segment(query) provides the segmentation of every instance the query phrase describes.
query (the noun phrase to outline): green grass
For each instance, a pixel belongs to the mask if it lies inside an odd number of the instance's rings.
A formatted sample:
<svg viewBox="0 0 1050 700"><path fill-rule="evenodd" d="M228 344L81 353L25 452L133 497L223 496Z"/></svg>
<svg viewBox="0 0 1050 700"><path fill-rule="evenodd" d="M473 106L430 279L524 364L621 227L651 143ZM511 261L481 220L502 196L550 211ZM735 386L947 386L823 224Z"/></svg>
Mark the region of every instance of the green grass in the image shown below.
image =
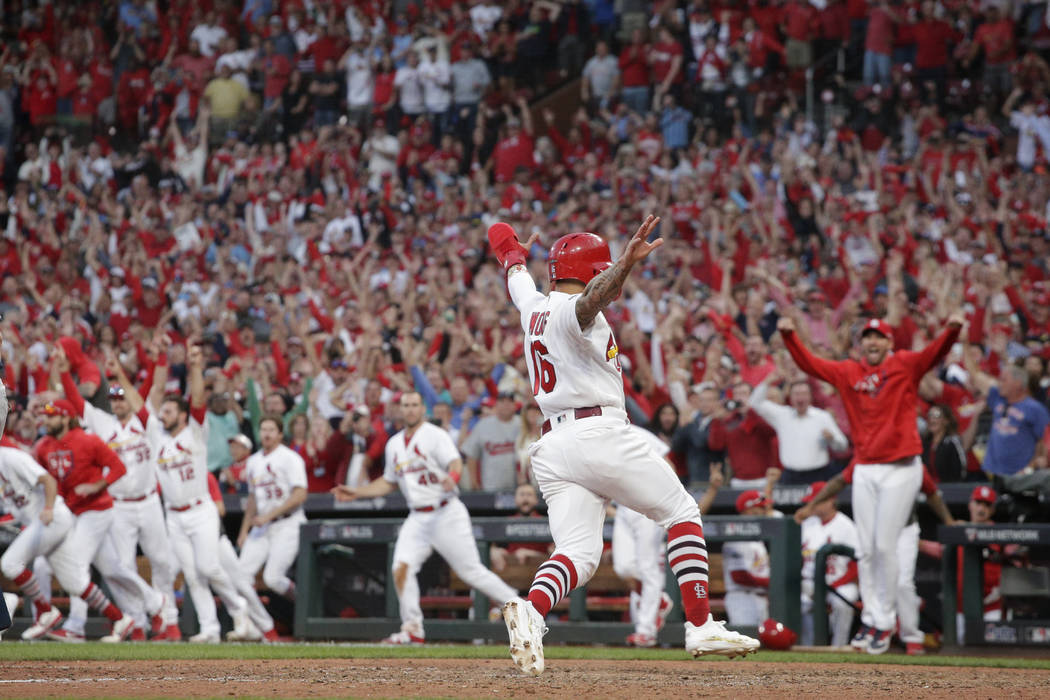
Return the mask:
<svg viewBox="0 0 1050 700"><path fill-rule="evenodd" d="M96 643L69 645L42 643L37 644L3 643L0 647L0 662L93 660L106 661L123 660L233 659L237 660L335 658L357 659L374 658L414 658L423 659L456 658L501 659L508 657L506 647L499 645L480 646L431 644L424 647L402 648L347 644L231 645L156 644L130 644L111 645ZM796 663L800 662L825 664L844 663L1006 668L1050 670L1050 659L940 655L910 657L899 654L876 656L829 652L767 652L759 652L749 659L761 662ZM551 645L545 649L547 659L685 661L689 658L681 649L642 649L609 647L563 646ZM751 660L738 660L733 663L749 663Z"/></svg>

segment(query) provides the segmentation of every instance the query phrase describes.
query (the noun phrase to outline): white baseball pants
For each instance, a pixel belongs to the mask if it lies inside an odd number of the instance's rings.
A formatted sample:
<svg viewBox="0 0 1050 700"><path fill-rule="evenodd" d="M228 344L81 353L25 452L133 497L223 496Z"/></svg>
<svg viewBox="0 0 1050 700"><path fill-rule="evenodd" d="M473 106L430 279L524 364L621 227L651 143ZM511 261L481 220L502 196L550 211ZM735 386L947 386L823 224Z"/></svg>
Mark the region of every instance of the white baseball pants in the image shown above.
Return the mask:
<svg viewBox="0 0 1050 700"><path fill-rule="evenodd" d="M923 643L924 636L919 627L919 617L920 601L915 584L915 572L920 534L919 524L915 522L909 524L901 531L897 548L897 558L899 570L897 587L899 634L901 641L905 643Z"/></svg>
<svg viewBox="0 0 1050 700"><path fill-rule="evenodd" d="M253 581L261 567L264 584L271 590L282 595L287 595L292 586L292 581L287 575L289 568L295 563L299 548L299 532L301 523L307 519L301 512L290 517L259 527L252 527L241 550L240 565Z"/></svg>
<svg viewBox="0 0 1050 700"><path fill-rule="evenodd" d="M726 592L725 605L729 624L733 626L752 626L756 627L769 617L768 612L768 599L767 595L747 591L735 590Z"/></svg>
<svg viewBox="0 0 1050 700"><path fill-rule="evenodd" d="M196 611L201 633L218 636L221 632L216 607L209 585L222 600L231 616L236 616L245 610L246 602L237 592L228 574L222 567L219 554L219 515L214 503L209 499L185 511L179 512L169 510L167 514L168 529L174 551L182 571Z"/></svg>
<svg viewBox="0 0 1050 700"><path fill-rule="evenodd" d="M453 571L466 583L485 594L493 603L502 605L519 594L482 564L467 509L458 498L454 498L445 506L429 512L411 512L398 533L393 555L393 566L406 565L407 571L404 586L398 593L402 630L419 637L423 637L423 616L420 604L420 592L417 577L418 571L433 551L437 551L445 560Z"/></svg>
<svg viewBox="0 0 1050 700"><path fill-rule="evenodd" d="M532 468L548 508L549 524L557 552L570 559L576 568L579 586L589 580L597 568L603 547L602 528L607 503L612 500L653 520L664 530L677 523L701 521L696 500L686 491L666 460L654 451L646 441L628 428L626 414L604 408L604 415L570 421L553 429L528 448Z"/></svg>
<svg viewBox="0 0 1050 700"><path fill-rule="evenodd" d="M137 570L136 546L140 547L151 563L151 586L164 597L162 615L165 625L178 624L178 615L173 588L175 578L178 572L175 557L167 531L162 508L158 494L150 494L145 500L133 502L116 501L114 507L114 519L112 534L118 557L132 570Z"/></svg>
<svg viewBox="0 0 1050 700"><path fill-rule="evenodd" d="M75 595L79 596L90 582L90 565L94 564L106 583L118 608L141 624L146 620L146 616L160 610L164 604L163 596L147 584L135 570L120 558L113 537L114 509L88 510L76 516L74 526L69 536L73 555L77 560L77 566L82 577L82 585ZM68 631L83 635L87 614L87 603L76 597L71 597L69 616L62 627Z"/></svg>
<svg viewBox="0 0 1050 700"><path fill-rule="evenodd" d="M859 541L858 566L861 597L864 603L862 622L879 630L894 630L897 621L899 568L897 549L901 532L907 524L922 478L922 463L916 456L907 466L876 464L856 464L852 488L852 507Z"/></svg>
<svg viewBox="0 0 1050 700"><path fill-rule="evenodd" d="M52 568L60 583L72 597L80 595L87 583L76 589L82 578L77 575L77 561L66 542L74 524L75 518L64 503L56 503L51 524L45 526L39 519L35 519L25 527L8 546L0 559L0 574L9 579L14 579L28 568L33 568L46 599L50 599L50 571L36 571L41 566L33 563L41 561L38 557L53 558Z"/></svg>
<svg viewBox="0 0 1050 700"><path fill-rule="evenodd" d="M632 606L632 619L637 633L652 636L656 634L656 620L665 580L664 555L666 530L648 518L628 508L619 506L613 524L612 547L613 568L620 578L636 580L642 585L636 611Z"/></svg>
<svg viewBox="0 0 1050 700"><path fill-rule="evenodd" d="M219 554L221 567L228 572L237 591L245 599L247 606L247 612L252 622L261 633L265 633L275 627L272 618L259 599L255 586L255 577L246 574L237 555L233 544L226 535L221 535L219 543Z"/></svg>

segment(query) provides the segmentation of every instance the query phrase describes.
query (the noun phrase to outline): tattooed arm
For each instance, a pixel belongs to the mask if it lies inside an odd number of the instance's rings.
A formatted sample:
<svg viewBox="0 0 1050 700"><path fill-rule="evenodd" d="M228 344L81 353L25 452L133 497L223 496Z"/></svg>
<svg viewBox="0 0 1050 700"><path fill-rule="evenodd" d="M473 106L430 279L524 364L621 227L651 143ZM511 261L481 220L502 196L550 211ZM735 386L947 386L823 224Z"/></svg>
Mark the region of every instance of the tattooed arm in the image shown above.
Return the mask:
<svg viewBox="0 0 1050 700"><path fill-rule="evenodd" d="M624 283L632 268L663 243L663 239L659 238L650 243L646 239L659 222L660 218L649 215L632 238L616 263L592 279L587 285L576 303L576 315L581 329L586 330L601 311L620 295Z"/></svg>

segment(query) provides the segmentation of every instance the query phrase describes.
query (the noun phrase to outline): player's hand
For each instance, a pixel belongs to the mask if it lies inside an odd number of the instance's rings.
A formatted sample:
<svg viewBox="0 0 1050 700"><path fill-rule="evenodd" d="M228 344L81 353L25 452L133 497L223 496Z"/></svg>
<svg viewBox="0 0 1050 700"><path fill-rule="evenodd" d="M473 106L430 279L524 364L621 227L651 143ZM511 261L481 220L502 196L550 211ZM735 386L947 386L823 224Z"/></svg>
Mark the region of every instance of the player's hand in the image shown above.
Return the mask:
<svg viewBox="0 0 1050 700"><path fill-rule="evenodd" d="M74 494L81 496L90 496L99 493L106 485L104 481L77 484L74 488Z"/></svg>
<svg viewBox="0 0 1050 700"><path fill-rule="evenodd" d="M721 488L725 483L725 479L722 464L720 463L713 463L710 467L709 483L712 488L717 489Z"/></svg>
<svg viewBox="0 0 1050 700"><path fill-rule="evenodd" d="M193 344L187 349L187 366L192 369L199 369L203 367L203 354L200 346Z"/></svg>
<svg viewBox="0 0 1050 700"><path fill-rule="evenodd" d="M358 497L357 489L344 485L338 485L329 490L331 492L337 502L349 502L357 499Z"/></svg>
<svg viewBox="0 0 1050 700"><path fill-rule="evenodd" d="M947 321L947 325L952 328L952 326L961 328L966 322L966 318L962 311L956 311L950 315Z"/></svg>
<svg viewBox="0 0 1050 700"><path fill-rule="evenodd" d="M238 537L236 543L238 549L242 549L246 541L248 536L248 532L241 532Z"/></svg>
<svg viewBox="0 0 1050 700"><path fill-rule="evenodd" d="M796 331L795 323L793 318L786 316L782 316L778 319L777 326L777 330L783 333L788 332L792 333Z"/></svg>
<svg viewBox="0 0 1050 700"><path fill-rule="evenodd" d="M827 429L824 429L821 434L823 439L826 444L832 444L834 437L831 431Z"/></svg>
<svg viewBox="0 0 1050 700"><path fill-rule="evenodd" d="M505 271L516 265L525 265L528 258L528 250L538 238L538 233L531 236L524 246L520 243L516 232L508 223L498 222L488 228L488 238L490 249Z"/></svg>
<svg viewBox="0 0 1050 700"><path fill-rule="evenodd" d="M629 241L621 257L630 267L643 260L653 251L663 244L663 239L659 238L651 242L647 241L648 236L660 221L659 217L649 215Z"/></svg>
<svg viewBox="0 0 1050 700"><path fill-rule="evenodd" d="M264 515L260 514L256 514L253 518L252 525L258 527L262 527L268 524L272 520L269 514Z"/></svg>
<svg viewBox="0 0 1050 700"><path fill-rule="evenodd" d="M442 478L440 483L443 488L446 492L452 492L457 488L456 483L451 476L446 476Z"/></svg>
<svg viewBox="0 0 1050 700"><path fill-rule="evenodd" d="M44 508L40 513L40 521L46 526L50 524L53 520L53 508Z"/></svg>
<svg viewBox="0 0 1050 700"><path fill-rule="evenodd" d="M812 515L810 504L804 505L795 512L793 517L796 523L800 524Z"/></svg>

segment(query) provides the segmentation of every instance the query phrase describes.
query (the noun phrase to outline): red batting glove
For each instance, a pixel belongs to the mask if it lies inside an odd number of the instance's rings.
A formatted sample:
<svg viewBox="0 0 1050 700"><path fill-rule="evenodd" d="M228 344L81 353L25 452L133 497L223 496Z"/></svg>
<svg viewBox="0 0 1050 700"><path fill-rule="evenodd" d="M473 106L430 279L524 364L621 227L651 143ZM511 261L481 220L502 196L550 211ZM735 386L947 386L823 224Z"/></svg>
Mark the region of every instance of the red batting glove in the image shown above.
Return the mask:
<svg viewBox="0 0 1050 700"><path fill-rule="evenodd" d="M509 270L512 266L520 264L524 265L527 260L528 252L520 242L514 229L508 223L498 222L489 227L488 234L490 249L500 263L504 270Z"/></svg>

